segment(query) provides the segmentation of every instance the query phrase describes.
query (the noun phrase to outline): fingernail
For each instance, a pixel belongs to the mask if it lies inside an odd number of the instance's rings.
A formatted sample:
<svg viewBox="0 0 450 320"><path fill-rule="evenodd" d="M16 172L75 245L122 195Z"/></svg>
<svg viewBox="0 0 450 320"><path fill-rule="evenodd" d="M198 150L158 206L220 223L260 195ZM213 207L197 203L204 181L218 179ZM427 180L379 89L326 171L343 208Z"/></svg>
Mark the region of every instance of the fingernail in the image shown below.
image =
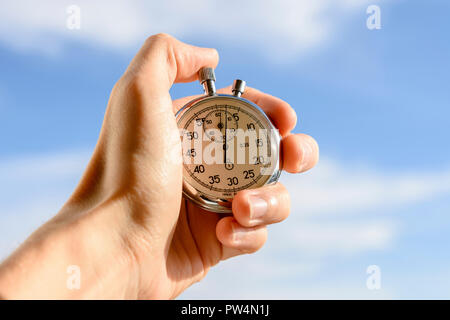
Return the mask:
<svg viewBox="0 0 450 320"><path fill-rule="evenodd" d="M232 223L231 225L232 229L232 241L236 244L237 244L241 243L243 239L245 234L245 230L237 225L236 223Z"/></svg>
<svg viewBox="0 0 450 320"><path fill-rule="evenodd" d="M308 160L310 157L312 153L312 148L311 144L307 142L307 143L302 144L302 155L300 158L298 166L298 172L303 172L301 171L305 170L309 163Z"/></svg>
<svg viewBox="0 0 450 320"><path fill-rule="evenodd" d="M250 210L250 223L255 224L261 222L263 217L264 217L267 212L268 206L268 204L266 200L257 196L249 196Z"/></svg>

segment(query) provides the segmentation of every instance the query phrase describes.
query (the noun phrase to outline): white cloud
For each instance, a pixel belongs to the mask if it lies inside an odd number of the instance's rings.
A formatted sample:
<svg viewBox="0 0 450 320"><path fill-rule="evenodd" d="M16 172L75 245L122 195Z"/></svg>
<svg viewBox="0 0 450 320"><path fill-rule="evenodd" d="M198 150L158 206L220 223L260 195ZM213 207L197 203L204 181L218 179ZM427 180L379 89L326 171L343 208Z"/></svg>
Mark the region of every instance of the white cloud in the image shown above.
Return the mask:
<svg viewBox="0 0 450 320"><path fill-rule="evenodd" d="M3 181L18 181L23 182L36 181L40 179L50 180L57 179L59 180L64 178L76 176L81 173L87 163L86 160L89 159L89 152L83 151L62 151L64 152L59 152L11 158L0 160L0 175Z"/></svg>
<svg viewBox="0 0 450 320"><path fill-rule="evenodd" d="M201 0L184 1L180 0L160 1L127 1L85 0L71 1L51 0L38 2L30 0L16 0L3 3L0 13L0 39L18 49L36 49L48 53L57 53L68 39L86 41L96 45L100 44L115 49L140 45L147 36L159 32L170 33L179 37L205 37L224 41L234 45L249 47L256 46L257 51L277 60L295 57L321 45L332 38L333 33L338 32L343 21L356 14L364 21L366 7L370 0L328 0L230 1L225 3L217 1ZM66 8L73 3L81 8L81 30L66 29Z"/></svg>
<svg viewBox="0 0 450 320"><path fill-rule="evenodd" d="M368 290L365 286L365 280L363 276L360 284L355 281L343 283L323 283L313 284L292 280L288 283L284 282L274 283L270 283L266 280L271 278L263 278L264 280L249 279L249 274L244 271L237 269L233 275L230 271L224 275L224 270L213 270L214 276L208 275L207 281L203 281L194 285L180 296L179 299L206 299L204 298L213 299L232 300L236 299L263 300L269 299L282 300L289 300L302 299L306 300L323 299L359 299L396 299L395 292L390 288L382 288L382 290Z"/></svg>
<svg viewBox="0 0 450 320"><path fill-rule="evenodd" d="M388 247L394 236L395 226L391 221L365 219L361 222L340 222L333 220L327 220L323 222L314 222L297 220L296 223L289 223L290 226L281 228L271 235L271 238L277 238L277 244L273 249L289 248L310 256L321 257L332 255L349 255L367 251L383 249ZM299 214L299 207L295 208L293 214Z"/></svg>
<svg viewBox="0 0 450 320"><path fill-rule="evenodd" d="M75 187L89 159L89 152L83 151L67 151L40 155L31 155L5 159L0 159L0 261L19 245L30 233L58 212Z"/></svg>
<svg viewBox="0 0 450 320"><path fill-rule="evenodd" d="M354 165L343 165L330 159L325 159L310 173L302 175L284 175L283 180L290 190L292 197L292 213L288 220L278 225L270 226L269 241L263 250L255 255L232 259L215 268L202 283L198 284L185 293L182 297L226 297L243 298L247 297L276 298L312 297L313 292L317 297L357 297L377 298L360 288L348 286L345 290L338 290L331 284L309 284L308 291L304 291L304 282L324 272L329 260L350 258L359 254L388 249L399 235L394 206L398 209L450 193L450 171L420 172L385 174L382 170ZM90 157L90 151L67 151L50 154L34 155L0 160L0 175L2 182L0 189L0 259L12 250L34 229L57 212L76 185ZM244 284L237 292L233 291L237 279ZM385 210L390 213L381 216L373 213L374 208L379 212ZM385 297L391 293L385 292L379 296Z"/></svg>
<svg viewBox="0 0 450 320"><path fill-rule="evenodd" d="M345 260L360 254L367 254L391 248L401 233L396 212L424 201L432 200L440 196L450 194L450 170L415 172L386 173L382 170L354 164L344 165L327 158L321 160L318 166L310 172L302 175L282 175L282 181L290 190L292 202L292 213L286 222L269 227L269 239L264 249L255 255L231 259L212 271L203 282L197 284L183 294L182 299L209 297L224 299L387 299L395 297L395 289L384 286L382 291L371 291L366 289L365 284L366 277L364 265L349 274L338 274L336 279L325 278L327 274L332 272L335 264L342 265Z"/></svg>
<svg viewBox="0 0 450 320"><path fill-rule="evenodd" d="M345 166L323 158L315 169L299 177L285 176L281 178L292 193L293 207L301 208L303 215L331 214L336 215L349 214L366 210L414 204L436 196L450 193L450 168L437 172L422 171L406 172L391 174L372 168L355 164Z"/></svg>

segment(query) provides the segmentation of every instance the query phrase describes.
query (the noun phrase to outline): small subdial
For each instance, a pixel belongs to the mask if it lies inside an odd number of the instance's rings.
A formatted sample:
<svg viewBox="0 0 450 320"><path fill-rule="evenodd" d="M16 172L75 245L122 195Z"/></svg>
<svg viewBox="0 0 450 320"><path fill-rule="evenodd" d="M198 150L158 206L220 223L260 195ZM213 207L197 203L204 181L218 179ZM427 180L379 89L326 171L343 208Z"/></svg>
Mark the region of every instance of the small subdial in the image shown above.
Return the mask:
<svg viewBox="0 0 450 320"><path fill-rule="evenodd" d="M203 125L203 129L207 137L211 140L219 143L223 143L224 141L228 141L233 138L236 133L238 126L238 118L234 117L232 113L228 112L225 108L218 107L218 108L214 110L207 114L204 120Z"/></svg>

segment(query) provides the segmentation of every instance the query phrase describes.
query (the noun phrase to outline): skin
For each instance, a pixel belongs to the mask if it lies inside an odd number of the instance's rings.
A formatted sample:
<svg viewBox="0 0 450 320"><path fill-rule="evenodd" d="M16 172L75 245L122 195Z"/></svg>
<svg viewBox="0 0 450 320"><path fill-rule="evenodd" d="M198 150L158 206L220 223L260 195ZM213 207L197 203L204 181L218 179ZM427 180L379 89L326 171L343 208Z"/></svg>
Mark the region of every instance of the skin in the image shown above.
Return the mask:
<svg viewBox="0 0 450 320"><path fill-rule="evenodd" d="M233 215L225 216L200 209L182 197L182 171L181 146L174 113L193 97L188 97L172 101L168 91L174 83L195 81L200 67L216 67L219 58L216 50L187 45L166 34L160 34L149 37L112 90L98 142L87 168L77 188L57 215L37 230L8 258L0 266L0 296L9 299L161 299L174 298L194 283L203 279L211 267L228 258L254 252L261 248L267 239L267 225L287 219L290 209L289 194L283 185L279 183L257 189L240 191L234 199L232 205ZM283 170L292 173L303 172L313 167L318 160L318 146L314 139L304 134L290 134L296 123L296 114L289 104L277 98L249 87L243 96L259 105L268 114L282 135ZM81 288L71 291L66 284L69 276L67 268L72 265L79 266L81 273ZM230 88L223 88L222 92L230 93Z"/></svg>

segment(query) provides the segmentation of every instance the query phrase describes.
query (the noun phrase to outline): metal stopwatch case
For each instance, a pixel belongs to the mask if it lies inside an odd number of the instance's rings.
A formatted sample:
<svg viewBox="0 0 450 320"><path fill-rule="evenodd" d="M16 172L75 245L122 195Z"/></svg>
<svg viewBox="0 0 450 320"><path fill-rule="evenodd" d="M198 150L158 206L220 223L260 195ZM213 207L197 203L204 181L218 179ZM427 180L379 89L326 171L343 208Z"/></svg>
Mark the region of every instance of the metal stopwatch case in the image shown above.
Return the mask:
<svg viewBox="0 0 450 320"><path fill-rule="evenodd" d="M199 71L199 79L205 91L204 95L189 102L177 112L176 117L182 142L183 162L183 192L185 196L199 206L209 211L221 213L231 213L232 198L241 190L257 188L277 181L281 173L280 144L281 139L278 131L260 107L248 100L241 97L245 89L245 81L235 80L232 87L232 94L217 94L215 87L215 77L213 68L204 68Z"/></svg>

